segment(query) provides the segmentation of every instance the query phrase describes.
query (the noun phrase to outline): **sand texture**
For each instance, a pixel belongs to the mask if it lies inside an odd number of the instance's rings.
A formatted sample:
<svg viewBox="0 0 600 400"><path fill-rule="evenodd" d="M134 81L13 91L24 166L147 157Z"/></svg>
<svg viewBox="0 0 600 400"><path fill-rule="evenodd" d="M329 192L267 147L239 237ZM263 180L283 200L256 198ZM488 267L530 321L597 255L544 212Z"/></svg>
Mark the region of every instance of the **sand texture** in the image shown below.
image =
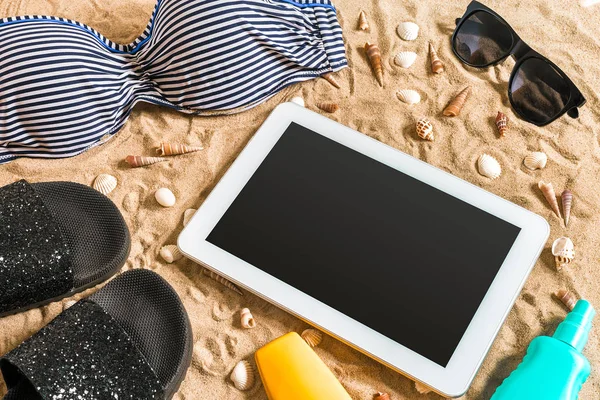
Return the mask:
<svg viewBox="0 0 600 400"><path fill-rule="evenodd" d="M98 173L111 173L119 179L119 186L109 195L122 212L132 233L131 255L123 269L145 268L154 270L170 282L181 297L192 321L195 341L193 363L176 399L267 399L260 382L247 392L237 391L228 376L237 361L250 358L260 346L289 331L302 332L308 325L249 293L242 297L201 274L200 267L185 259L167 265L157 253L164 244L174 244L181 229L184 210L199 207L275 105L301 95L313 111L318 101L338 102L341 109L329 117L548 218L551 225L551 237L465 399L489 399L495 388L517 365L530 341L540 334L551 334L567 311L550 293L566 287L600 307L600 149L599 144L600 90L600 6L581 8L576 1L547 0L487 1L488 5L504 16L525 41L564 69L588 99L578 121L565 117L542 129L517 119L510 106L506 87L514 62L510 60L484 71L463 66L452 53L449 38L453 31L455 18L462 15L469 1L345 0L336 3L344 34L350 67L336 74L342 89L336 89L322 78L290 87L256 108L238 115L219 117L194 117L152 105L139 104L122 130L106 144L74 158L61 160L20 160L0 167L0 186L22 178L32 181L66 180L91 185ZM0 17L28 14L58 15L87 23L114 41L128 43L144 30L156 0L0 0ZM435 394L419 395L411 381L327 336L316 350L354 399L372 399L377 390L390 392L392 399L439 399ZM59 314L69 299L0 320L0 355L11 350ZM206 149L146 168L131 169L123 161L128 154L152 155L152 148L162 140L203 145ZM568 228L554 215L536 185L540 179L551 182L559 193L568 186L576 196ZM595 369L579 396L583 400L600 398L600 346L597 327L593 329L585 353ZM577 253L574 263L557 273L550 250L551 241L565 234L573 239ZM362 49L366 41L378 44L382 51L385 88L379 87ZM469 84L474 90L460 116L446 119L440 113L456 93ZM476 161L483 152L496 157L504 172L493 181L477 173ZM547 168L531 172L523 166L523 158L531 151L544 151L549 157ZM414 42L402 41L396 33L398 23L411 20L421 25L420 37ZM415 133L415 120L427 115L434 125L435 142L420 140ZM175 206L164 210L154 200L155 189L170 187L178 198ZM434 76L429 65L428 41L432 42L446 66L446 72ZM415 64L407 71L395 65L392 57L402 50L419 53ZM399 101L394 92L402 88L418 90L423 100L412 107ZM505 138L500 138L493 121L499 109L511 118L510 129ZM249 331L240 327L239 310L249 306L259 326ZM372 28L367 32L357 30L358 14L364 8ZM373 295L367 287L361 296ZM6 390L0 383L0 395Z"/></svg>

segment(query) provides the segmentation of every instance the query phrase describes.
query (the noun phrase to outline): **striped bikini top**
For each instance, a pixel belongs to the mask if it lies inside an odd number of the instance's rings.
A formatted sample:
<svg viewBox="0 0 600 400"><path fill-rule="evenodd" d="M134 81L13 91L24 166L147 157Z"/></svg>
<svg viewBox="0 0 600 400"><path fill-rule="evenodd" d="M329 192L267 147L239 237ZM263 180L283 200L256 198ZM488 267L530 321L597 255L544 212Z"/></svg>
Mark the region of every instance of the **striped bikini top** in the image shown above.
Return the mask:
<svg viewBox="0 0 600 400"><path fill-rule="evenodd" d="M329 0L159 0L144 33L130 45L115 44L85 24L62 18L37 15L0 19L0 164L21 157L59 158L73 156L107 140L123 126L136 103L142 101L163 105L191 114L206 115L233 113L253 107L289 85L341 69L347 65L341 29L334 8Z"/></svg>

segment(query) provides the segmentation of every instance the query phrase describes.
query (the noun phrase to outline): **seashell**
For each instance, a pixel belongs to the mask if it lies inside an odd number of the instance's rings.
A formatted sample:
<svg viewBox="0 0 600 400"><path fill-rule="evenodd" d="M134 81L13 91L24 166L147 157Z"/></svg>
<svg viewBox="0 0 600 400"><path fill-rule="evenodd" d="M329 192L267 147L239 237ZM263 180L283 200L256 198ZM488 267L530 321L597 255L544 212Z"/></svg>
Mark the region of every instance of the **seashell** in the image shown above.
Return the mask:
<svg viewBox="0 0 600 400"><path fill-rule="evenodd" d="M132 167L139 167L151 165L160 162L169 161L165 158L160 157L156 157L136 156L130 155L126 157L126 162Z"/></svg>
<svg viewBox="0 0 600 400"><path fill-rule="evenodd" d="M562 218L560 212L558 203L555 192L551 183L547 183L543 181L538 182L538 187L542 192L544 196L550 205L554 213L560 218Z"/></svg>
<svg viewBox="0 0 600 400"><path fill-rule="evenodd" d="M571 239L567 237L560 237L554 241L551 249L552 253L555 258L556 268L560 271L564 267L571 263L574 258L575 254L574 245Z"/></svg>
<svg viewBox="0 0 600 400"><path fill-rule="evenodd" d="M340 85L332 73L328 73L321 75L322 76L320 77L326 80L333 86L339 89L340 87Z"/></svg>
<svg viewBox="0 0 600 400"><path fill-rule="evenodd" d="M227 280L216 273L212 271L205 268L203 268L203 274L220 283L231 290L243 296L243 292L235 285Z"/></svg>
<svg viewBox="0 0 600 400"><path fill-rule="evenodd" d="M370 44L368 41L365 45L365 50L374 73L376 77L379 84L383 87L383 70L381 58L381 53L379 47L375 44Z"/></svg>
<svg viewBox="0 0 600 400"><path fill-rule="evenodd" d="M374 400L391 400L391 398L389 394L388 393L378 392L378 393L374 398Z"/></svg>
<svg viewBox="0 0 600 400"><path fill-rule="evenodd" d="M359 15L358 24L359 29L365 31L369 30L369 24L367 19L366 14L362 9Z"/></svg>
<svg viewBox="0 0 600 400"><path fill-rule="evenodd" d="M168 143L162 142L156 150L157 154L161 156L167 156L184 154L199 151L205 149L201 146L189 146L184 144L180 144Z"/></svg>
<svg viewBox="0 0 600 400"><path fill-rule="evenodd" d="M117 186L117 180L114 176L107 174L101 174L96 177L93 184L93 188L102 194L107 195L113 191Z"/></svg>
<svg viewBox="0 0 600 400"><path fill-rule="evenodd" d="M416 391L421 394L426 394L432 391L431 390L431 389L420 382L414 381Z"/></svg>
<svg viewBox="0 0 600 400"><path fill-rule="evenodd" d="M315 329L305 329L301 334L301 336L310 347L314 347L318 346L321 342L323 337L321 332Z"/></svg>
<svg viewBox="0 0 600 400"><path fill-rule="evenodd" d="M188 209L184 211L183 218L183 225L184 227L187 226L187 225L197 210L195 209Z"/></svg>
<svg viewBox="0 0 600 400"><path fill-rule="evenodd" d="M556 297L571 311L573 310L577 302L577 298L571 291L564 289L560 289L555 293L555 297Z"/></svg>
<svg viewBox="0 0 600 400"><path fill-rule="evenodd" d="M462 90L449 104L444 110L443 113L444 116L451 117L457 116L461 111L467 99L471 93L471 88L472 87L468 86Z"/></svg>
<svg viewBox="0 0 600 400"><path fill-rule="evenodd" d="M230 378L234 384L237 389L243 391L250 389L254 384L255 379L254 374L254 370L250 363L245 360L241 360L243 361L238 362L232 371Z"/></svg>
<svg viewBox="0 0 600 400"><path fill-rule="evenodd" d="M509 120L507 116L503 113L499 111L496 118L495 122L499 132L500 136L500 137L504 137L508 129L508 122Z"/></svg>
<svg viewBox="0 0 600 400"><path fill-rule="evenodd" d="M159 188L155 193L155 198L158 203L162 206L168 208L166 207L171 207L176 204L176 199L172 191L166 188Z"/></svg>
<svg viewBox="0 0 600 400"><path fill-rule="evenodd" d="M562 208L565 222L565 226L567 226L570 218L571 208L572 207L573 195L571 191L567 189L562 192L561 196Z"/></svg>
<svg viewBox="0 0 600 400"><path fill-rule="evenodd" d="M443 72L444 70L444 65L439 58L436 51L430 41L429 44L429 50L431 62L431 65L433 73L438 74Z"/></svg>
<svg viewBox="0 0 600 400"><path fill-rule="evenodd" d="M499 162L493 157L489 155L484 153L479 157L478 162L478 169L480 174L489 178L494 179L498 178L501 174L502 171Z"/></svg>
<svg viewBox="0 0 600 400"><path fill-rule="evenodd" d="M401 52L396 55L394 59L394 63L399 66L406 69L412 66L416 60L417 56L417 54L413 52Z"/></svg>
<svg viewBox="0 0 600 400"><path fill-rule="evenodd" d="M318 108L328 113L334 113L339 110L339 105L334 103L318 103L316 104Z"/></svg>
<svg viewBox="0 0 600 400"><path fill-rule="evenodd" d="M249 309L244 307L241 311L241 324L243 328L250 329L255 327L256 323Z"/></svg>
<svg viewBox="0 0 600 400"><path fill-rule="evenodd" d="M408 41L412 41L417 39L419 31L419 26L412 22L402 22L397 28L397 32L400 37L404 40Z"/></svg>
<svg viewBox="0 0 600 400"><path fill-rule="evenodd" d="M524 164L527 168L531 170L542 169L546 166L548 158L546 154L542 152L533 152L526 156L524 160Z"/></svg>
<svg viewBox="0 0 600 400"><path fill-rule="evenodd" d="M423 117L417 121L416 127L417 135L421 138L426 140L433 141L434 139L433 131L433 127L430 121L427 119Z"/></svg>
<svg viewBox="0 0 600 400"><path fill-rule="evenodd" d="M176 245L165 245L167 246L163 246L160 250L160 254L161 256L166 262L170 264L179 260L184 256Z"/></svg>
<svg viewBox="0 0 600 400"><path fill-rule="evenodd" d="M303 98L297 96L293 98L289 101L303 107L305 107L305 103Z"/></svg>
<svg viewBox="0 0 600 400"><path fill-rule="evenodd" d="M412 104L416 104L420 102L421 98L420 94L414 90L404 89L403 89L396 92L396 95L398 99L405 103L412 105Z"/></svg>

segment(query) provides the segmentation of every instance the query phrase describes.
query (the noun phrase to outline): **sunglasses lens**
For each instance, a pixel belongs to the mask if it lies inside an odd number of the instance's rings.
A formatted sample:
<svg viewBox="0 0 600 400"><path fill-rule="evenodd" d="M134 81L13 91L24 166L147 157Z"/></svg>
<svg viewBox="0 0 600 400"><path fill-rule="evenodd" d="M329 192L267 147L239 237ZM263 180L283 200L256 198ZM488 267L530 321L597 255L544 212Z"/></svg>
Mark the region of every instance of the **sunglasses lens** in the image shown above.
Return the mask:
<svg viewBox="0 0 600 400"><path fill-rule="evenodd" d="M461 24L456 33L453 44L455 50L461 59L465 62L478 67L494 63L506 57L512 47L513 38L510 28L503 22L491 14L483 11L477 11Z"/></svg>
<svg viewBox="0 0 600 400"><path fill-rule="evenodd" d="M570 87L568 83L556 69L550 64L543 60L535 58L530 58L523 62L515 73L510 86L511 95L515 109L525 118L532 122L540 124L545 124L559 115L569 100L570 94Z"/></svg>

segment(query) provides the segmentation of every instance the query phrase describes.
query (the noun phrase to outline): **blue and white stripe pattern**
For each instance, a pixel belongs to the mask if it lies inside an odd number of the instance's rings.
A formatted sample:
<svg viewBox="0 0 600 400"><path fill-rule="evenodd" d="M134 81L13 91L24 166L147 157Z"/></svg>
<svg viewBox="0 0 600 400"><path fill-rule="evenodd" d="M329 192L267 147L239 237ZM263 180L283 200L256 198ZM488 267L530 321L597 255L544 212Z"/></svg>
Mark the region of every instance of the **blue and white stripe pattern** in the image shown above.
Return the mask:
<svg viewBox="0 0 600 400"><path fill-rule="evenodd" d="M63 18L33 15L0 20L0 164L19 157L61 158L76 155L106 140L123 126L136 103L142 101L168 106L187 113L202 115L235 113L257 105L288 85L341 69L347 65L341 27L338 22L335 9L328 0L159 0L148 26L142 35L129 45L116 44L86 25Z"/></svg>

